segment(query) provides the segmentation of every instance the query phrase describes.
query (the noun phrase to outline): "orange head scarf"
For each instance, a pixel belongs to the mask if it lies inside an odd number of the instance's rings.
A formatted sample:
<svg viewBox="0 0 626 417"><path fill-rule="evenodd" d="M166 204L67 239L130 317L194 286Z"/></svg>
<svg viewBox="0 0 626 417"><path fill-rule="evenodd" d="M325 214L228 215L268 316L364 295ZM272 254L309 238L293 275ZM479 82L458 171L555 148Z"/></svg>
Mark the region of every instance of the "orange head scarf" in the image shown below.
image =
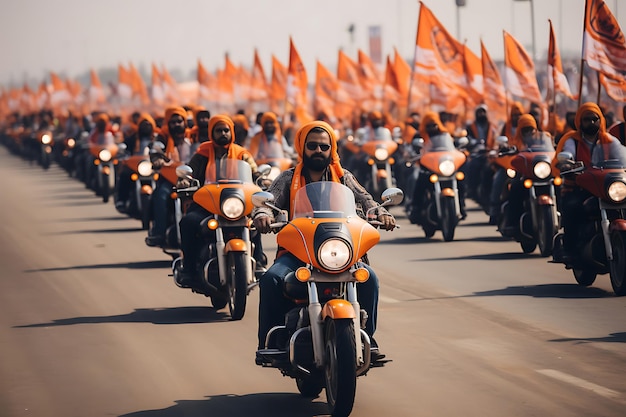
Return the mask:
<svg viewBox="0 0 626 417"><path fill-rule="evenodd" d="M164 120L161 130L162 135L166 138L167 143L166 144L165 154L176 161L180 161L180 157L176 148L176 145L169 131L169 127L168 125L171 118L175 115L180 115L185 121L187 117L187 111L182 107L176 106L174 107L170 107L166 109Z"/></svg>
<svg viewBox="0 0 626 417"><path fill-rule="evenodd" d="M307 137L309 133L313 128L320 127L329 134L331 147L330 151L331 155L331 160L328 169L333 182L340 182L344 174L343 168L341 166L337 149L337 138L334 130L327 122L317 120L305 124L295 133L294 148L298 155L299 162L294 169L293 177L290 192L290 208L292 208L297 190L306 184L302 174L304 149Z"/></svg>
<svg viewBox="0 0 626 417"><path fill-rule="evenodd" d="M272 112L265 112L260 120L260 124L263 129L266 122L271 122L275 125L276 131L275 130L276 139L280 142L282 142L282 133L278 119L277 115ZM262 130L256 134L252 138L250 142L249 149L251 154L255 157L257 157L261 141L265 143L268 141L263 130Z"/></svg>
<svg viewBox="0 0 626 417"><path fill-rule="evenodd" d="M516 146L519 151L524 147L524 143L521 130L527 127L532 127L537 129L537 124L535 118L530 114L524 114L519 118L517 126L516 133L510 144Z"/></svg>
<svg viewBox="0 0 626 417"><path fill-rule="evenodd" d="M438 113L432 111L426 112L423 117L420 126L420 133L424 140L429 140L430 138L426 130L426 126L430 124L434 123L438 125L440 131L443 133L447 132L447 129L443 125L439 116Z"/></svg>
<svg viewBox="0 0 626 417"><path fill-rule="evenodd" d="M232 119L235 124L239 124L242 125L247 131L249 128L249 123L248 119L245 115L241 114L235 114L232 118Z"/></svg>

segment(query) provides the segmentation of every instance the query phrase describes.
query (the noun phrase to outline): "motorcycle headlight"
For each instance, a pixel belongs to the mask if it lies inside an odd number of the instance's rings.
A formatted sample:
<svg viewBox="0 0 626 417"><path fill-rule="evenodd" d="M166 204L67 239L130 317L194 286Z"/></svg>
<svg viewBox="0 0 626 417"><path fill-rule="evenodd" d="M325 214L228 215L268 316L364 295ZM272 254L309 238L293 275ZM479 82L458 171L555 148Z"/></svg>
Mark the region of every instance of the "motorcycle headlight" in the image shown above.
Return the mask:
<svg viewBox="0 0 626 417"><path fill-rule="evenodd" d="M151 161L143 161L138 164L137 172L138 170L139 175L143 176L147 176L151 175L153 170Z"/></svg>
<svg viewBox="0 0 626 417"><path fill-rule="evenodd" d="M536 177L540 179L544 179L549 177L551 174L551 165L544 161L540 161L535 164L533 168L533 172Z"/></svg>
<svg viewBox="0 0 626 417"><path fill-rule="evenodd" d="M229 219L237 219L243 215L245 206L243 201L236 197L230 197L225 199L222 203L222 211L225 217Z"/></svg>
<svg viewBox="0 0 626 417"><path fill-rule="evenodd" d="M110 151L106 149L104 149L100 151L98 155L99 159L103 161L103 162L107 162L111 160L112 155Z"/></svg>
<svg viewBox="0 0 626 417"><path fill-rule="evenodd" d="M516 171L513 169L510 168L506 170L506 173L509 178L515 178L516 174Z"/></svg>
<svg viewBox="0 0 626 417"><path fill-rule="evenodd" d="M67 141L67 147L69 148L73 148L75 146L76 142L73 138L69 138Z"/></svg>
<svg viewBox="0 0 626 417"><path fill-rule="evenodd" d="M626 197L626 184L620 181L615 181L608 186L607 193L610 199L614 202L622 202Z"/></svg>
<svg viewBox="0 0 626 417"><path fill-rule="evenodd" d="M440 171L443 176L448 177L452 175L455 171L455 167L453 161L449 160L446 160L441 162L440 161L439 168Z"/></svg>
<svg viewBox="0 0 626 417"><path fill-rule="evenodd" d="M377 148L374 153L374 157L378 160L380 161L385 160L388 158L389 154L387 149L383 148Z"/></svg>
<svg viewBox="0 0 626 417"><path fill-rule="evenodd" d="M318 258L322 267L329 270L340 270L348 266L351 260L352 256L350 245L344 240L335 238L331 238L321 244L318 251Z"/></svg>
<svg viewBox="0 0 626 417"><path fill-rule="evenodd" d="M46 145L51 143L52 138L51 137L50 135L46 134L44 134L41 139L42 143Z"/></svg>

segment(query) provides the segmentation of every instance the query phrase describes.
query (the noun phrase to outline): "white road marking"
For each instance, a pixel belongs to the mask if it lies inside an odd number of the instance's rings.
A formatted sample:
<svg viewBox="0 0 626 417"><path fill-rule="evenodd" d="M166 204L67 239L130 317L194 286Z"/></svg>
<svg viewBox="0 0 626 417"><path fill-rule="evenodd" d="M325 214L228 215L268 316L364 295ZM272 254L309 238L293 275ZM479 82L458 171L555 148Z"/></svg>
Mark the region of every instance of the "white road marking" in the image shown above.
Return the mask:
<svg viewBox="0 0 626 417"><path fill-rule="evenodd" d="M593 383L577 377L552 369L545 369L541 370L537 370L537 372L560 381L585 389L586 389L604 397L611 398L619 398L620 393L605 387Z"/></svg>

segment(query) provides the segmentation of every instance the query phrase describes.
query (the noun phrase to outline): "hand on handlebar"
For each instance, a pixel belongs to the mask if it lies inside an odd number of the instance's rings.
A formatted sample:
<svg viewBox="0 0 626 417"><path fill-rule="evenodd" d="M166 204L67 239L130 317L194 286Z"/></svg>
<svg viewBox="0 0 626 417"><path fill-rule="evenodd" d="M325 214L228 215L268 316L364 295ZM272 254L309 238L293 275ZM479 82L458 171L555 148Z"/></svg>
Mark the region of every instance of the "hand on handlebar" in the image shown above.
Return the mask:
<svg viewBox="0 0 626 417"><path fill-rule="evenodd" d="M180 189L189 188L191 185L191 180L187 178L179 178L175 187Z"/></svg>
<svg viewBox="0 0 626 417"><path fill-rule="evenodd" d="M271 224L272 226L273 220L270 216L264 215L259 215L253 219L253 222L254 226L259 232L264 233L268 233L273 230L272 229Z"/></svg>
<svg viewBox="0 0 626 417"><path fill-rule="evenodd" d="M391 214L382 214L378 215L377 220L369 222L372 224L388 231L392 230L397 227L395 219Z"/></svg>

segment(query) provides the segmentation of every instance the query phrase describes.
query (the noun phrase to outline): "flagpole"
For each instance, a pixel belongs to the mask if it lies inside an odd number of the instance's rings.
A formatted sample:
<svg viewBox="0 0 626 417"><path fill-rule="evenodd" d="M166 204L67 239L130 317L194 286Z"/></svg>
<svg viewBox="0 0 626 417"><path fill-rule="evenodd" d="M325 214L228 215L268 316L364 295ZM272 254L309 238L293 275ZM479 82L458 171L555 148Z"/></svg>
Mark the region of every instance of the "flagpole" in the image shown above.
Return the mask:
<svg viewBox="0 0 626 417"><path fill-rule="evenodd" d="M578 107L580 107L582 103L583 89L583 85L584 75L583 77L585 58L584 60L586 45L585 41L586 37L586 21L588 17L587 12L588 9L587 4L588 0L585 0L585 11L583 21L583 35L581 53L581 60L579 74L580 72L579 79L579 88Z"/></svg>
<svg viewBox="0 0 626 417"><path fill-rule="evenodd" d="M418 21L415 39L416 39L414 50L414 56L411 67L411 73L409 83L409 88L407 100L407 113L405 117L409 114L411 107L411 102L412 90L414 78L416 57L417 53L417 37L419 33L419 22L421 17L422 5L422 1L420 0L419 3ZM401 120L400 109L398 109L398 119Z"/></svg>

